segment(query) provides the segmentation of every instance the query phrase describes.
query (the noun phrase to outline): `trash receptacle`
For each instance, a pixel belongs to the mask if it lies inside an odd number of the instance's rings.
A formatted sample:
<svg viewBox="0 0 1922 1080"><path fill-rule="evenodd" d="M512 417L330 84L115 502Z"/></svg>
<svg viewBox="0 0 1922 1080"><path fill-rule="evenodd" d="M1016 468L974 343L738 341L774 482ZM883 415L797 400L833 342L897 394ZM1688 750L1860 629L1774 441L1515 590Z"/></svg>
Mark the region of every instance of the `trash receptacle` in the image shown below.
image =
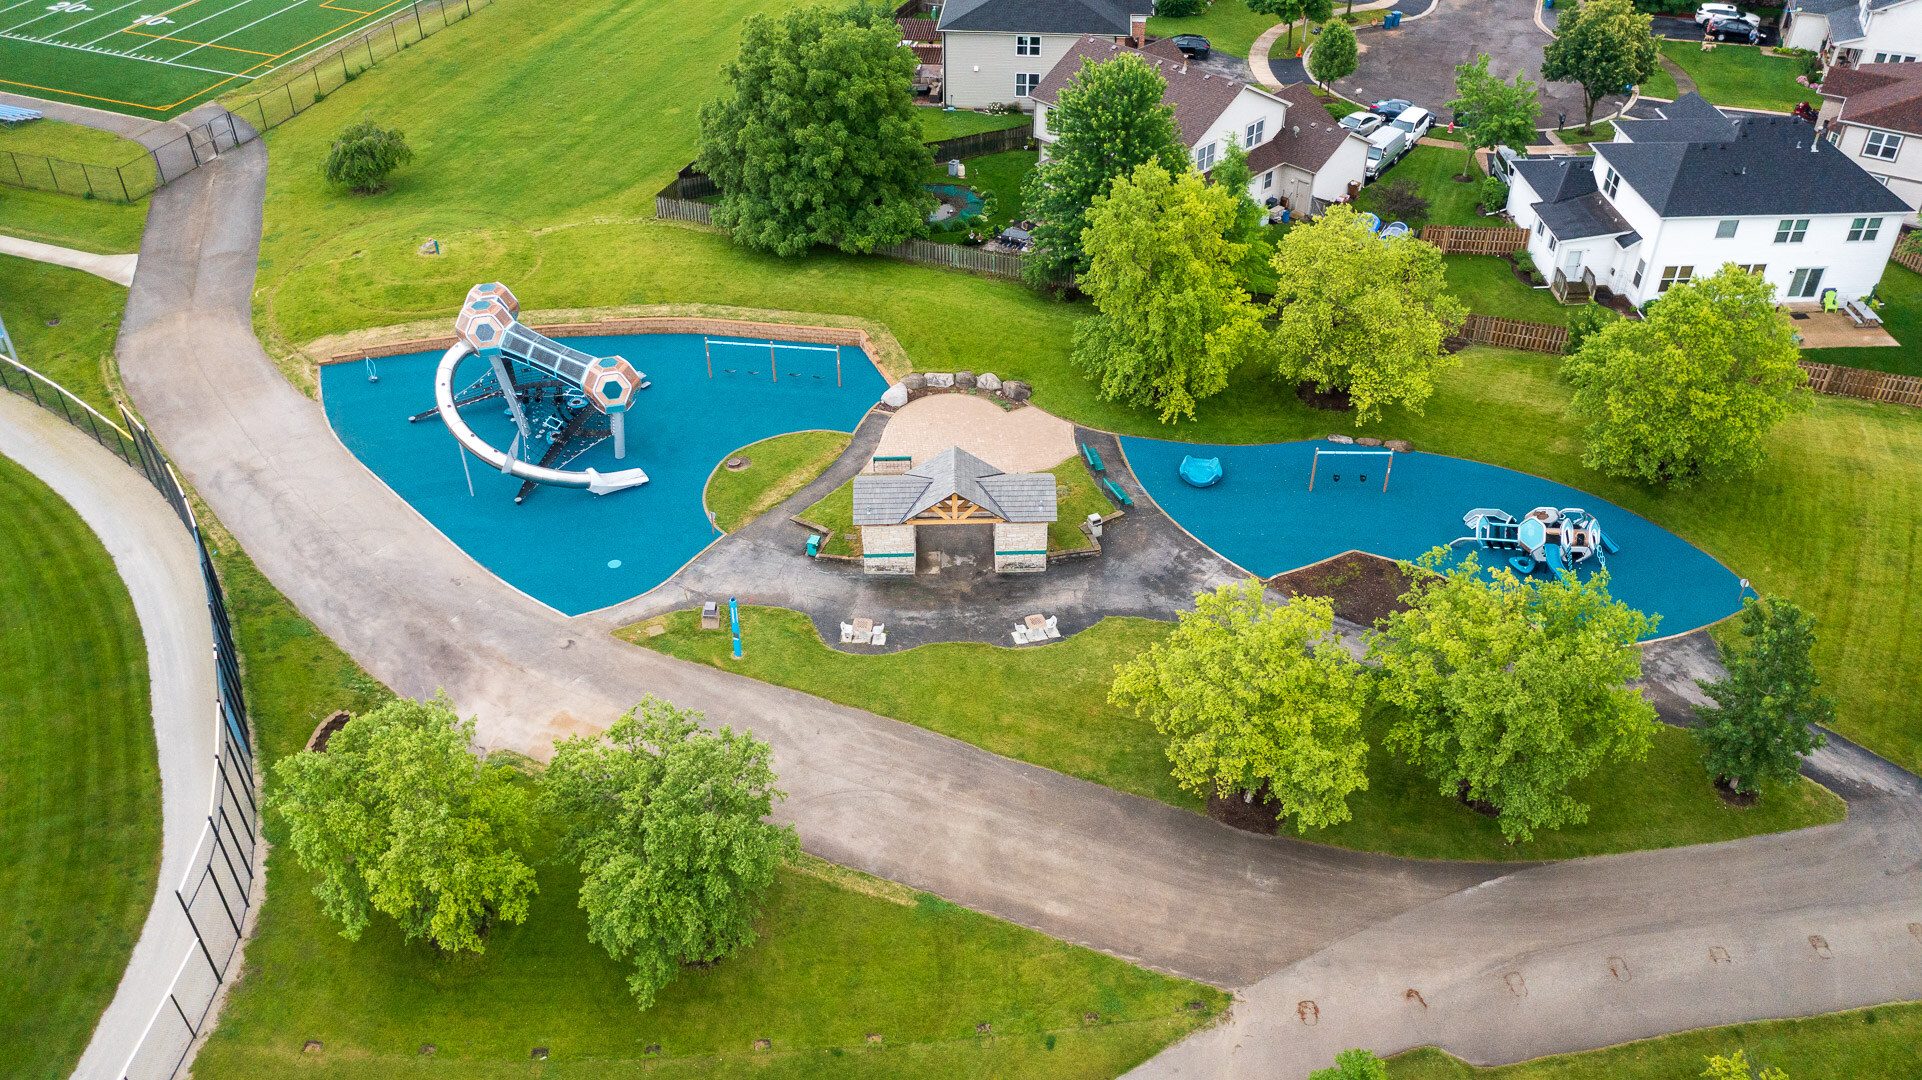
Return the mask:
<svg viewBox="0 0 1922 1080"><path fill-rule="evenodd" d="M1554 7L1554 0L1544 0L1544 10L1552 10Z"/></svg>
<svg viewBox="0 0 1922 1080"><path fill-rule="evenodd" d="M810 533L807 538L806 547L806 552L809 558L818 557L821 540L821 535L817 533Z"/></svg>
<svg viewBox="0 0 1922 1080"><path fill-rule="evenodd" d="M1397 10L1392 10L1384 17L1384 28L1389 29L1393 29L1398 28L1401 21L1403 13Z"/></svg>

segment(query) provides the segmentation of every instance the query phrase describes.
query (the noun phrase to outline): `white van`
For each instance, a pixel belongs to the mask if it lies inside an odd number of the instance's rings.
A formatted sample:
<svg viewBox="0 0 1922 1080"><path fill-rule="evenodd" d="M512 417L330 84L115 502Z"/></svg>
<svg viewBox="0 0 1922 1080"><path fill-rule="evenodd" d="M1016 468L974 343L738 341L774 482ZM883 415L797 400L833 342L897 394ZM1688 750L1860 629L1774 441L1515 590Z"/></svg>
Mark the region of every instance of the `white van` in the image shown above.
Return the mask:
<svg viewBox="0 0 1922 1080"><path fill-rule="evenodd" d="M1392 126L1407 133L1409 143L1413 144L1428 133L1435 120L1434 114L1420 106L1413 106L1400 112L1392 122Z"/></svg>
<svg viewBox="0 0 1922 1080"><path fill-rule="evenodd" d="M1370 146L1365 167L1365 180L1374 180L1384 171L1395 163L1406 150L1409 144L1407 132L1391 125L1382 128L1369 137Z"/></svg>

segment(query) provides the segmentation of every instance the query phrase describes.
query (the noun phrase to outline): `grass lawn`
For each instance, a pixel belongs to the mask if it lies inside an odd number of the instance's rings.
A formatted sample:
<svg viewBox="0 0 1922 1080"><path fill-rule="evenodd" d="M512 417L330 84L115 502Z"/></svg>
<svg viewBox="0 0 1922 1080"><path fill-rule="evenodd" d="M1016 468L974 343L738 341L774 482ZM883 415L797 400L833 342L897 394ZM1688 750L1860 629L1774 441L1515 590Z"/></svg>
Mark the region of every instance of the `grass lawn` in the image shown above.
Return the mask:
<svg viewBox="0 0 1922 1080"><path fill-rule="evenodd" d="M1052 550L1072 550L1091 546L1089 537L1080 527L1091 513L1106 516L1113 508L1112 503L1097 487L1081 458L1077 455L1050 470L1057 479L1057 520L1049 525L1048 547Z"/></svg>
<svg viewBox="0 0 1922 1080"><path fill-rule="evenodd" d="M270 857L270 887L246 968L194 1070L204 1080L323 1077L499 1076L627 1077L644 1068L653 1076L753 1077L1054 1075L1101 1080L1123 1071L1221 1013L1227 994L1146 971L907 889L812 860L781 874L759 923L760 941L735 960L682 976L646 1014L634 1010L622 969L588 941L573 870L549 862L538 866L540 890L527 923L496 929L483 957L446 958L402 941L392 921L378 918L358 944L347 942L319 912L308 877L277 851ZM366 710L389 695L292 608L241 554L220 556L265 764L300 748L317 722L335 709ZM549 1047L551 1061L530 1067L535 1046ZM324 1043L319 1055L301 1053L309 1038ZM756 1038L772 1039L771 1053L751 1050ZM993 1024L993 1039L975 1036L980 1023Z"/></svg>
<svg viewBox="0 0 1922 1080"><path fill-rule="evenodd" d="M1255 39L1277 23L1276 18L1251 11L1243 0L1216 0L1199 15L1177 18L1153 16L1148 20L1148 34L1158 37L1196 34L1207 37L1213 50L1244 58L1248 56ZM1282 43L1277 41L1274 55L1281 55ZM1296 31L1297 44L1303 34L1299 27Z"/></svg>
<svg viewBox="0 0 1922 1080"><path fill-rule="evenodd" d="M1805 360L1912 375L1922 375L1922 276L1891 260L1875 293L1887 303L1880 311L1886 330L1901 343L1898 347L1848 348L1805 350L1803 356Z"/></svg>
<svg viewBox="0 0 1922 1080"><path fill-rule="evenodd" d="M135 161L147 153L140 144L108 132L50 119L43 118L22 124L0 126L0 150L22 155L38 155L77 163L115 167ZM32 163L22 163L22 171L31 177L33 173Z"/></svg>
<svg viewBox="0 0 1922 1080"><path fill-rule="evenodd" d="M726 469L723 462L716 464L705 491L704 503L723 532L733 532L762 515L815 479L845 451L851 440L850 434L830 431L805 431L778 436L747 446L732 456L747 456L751 465L737 473Z"/></svg>
<svg viewBox="0 0 1922 1080"><path fill-rule="evenodd" d="M1795 81L1801 70L1799 60L1768 55L1761 49L1744 45L1723 44L1705 53L1696 42L1663 40L1660 44L1661 52L1696 82L1696 89L1711 103L1728 107L1789 112L1802 100L1820 104L1820 95ZM1665 73L1660 73L1642 88L1647 95L1674 98L1676 85ZM1667 82L1667 87L1658 89L1658 80Z"/></svg>
<svg viewBox="0 0 1922 1080"><path fill-rule="evenodd" d="M857 556L862 552L857 532L852 523L852 482L850 479L798 515L829 530L829 536L820 549L825 553L834 555Z"/></svg>
<svg viewBox="0 0 1922 1080"><path fill-rule="evenodd" d="M8 1076L34 1080L60 1080L71 1073L115 990L154 897L160 853L160 793L145 647L132 602L103 544L56 493L12 460L0 462L0 628L0 779L0 950L0 1046L10 1046Z"/></svg>
<svg viewBox="0 0 1922 1080"><path fill-rule="evenodd" d="M1578 146L1584 143L1615 142L1615 125L1605 120L1597 121L1593 130L1584 134L1580 124L1565 128L1555 133L1558 138L1572 146Z"/></svg>
<svg viewBox="0 0 1922 1080"><path fill-rule="evenodd" d="M1365 187L1354 201L1358 209L1376 212L1376 199L1382 185L1403 180L1412 181L1431 204L1429 215L1419 224L1470 226L1486 225L1490 221L1478 214L1480 170L1469 163L1468 151L1429 146L1417 146L1377 179ZM1473 182L1458 182L1451 178L1465 169L1470 168Z"/></svg>
<svg viewBox="0 0 1922 1080"><path fill-rule="evenodd" d="M1444 254L1446 277L1449 291L1462 300L1472 313L1564 325L1579 308L1564 305L1555 300L1550 291L1533 289L1517 280L1506 260L1495 256Z"/></svg>
<svg viewBox="0 0 1922 1080"><path fill-rule="evenodd" d="M948 176L946 163L942 162L930 167L925 184L952 184L970 187L983 197L985 204L991 195L994 204L988 208L986 234L996 233L1023 215L1023 181L1038 163L1038 151L1011 151L973 158L965 162L968 174L964 179L956 180ZM929 238L937 242L959 243L968 233L958 228L952 232L933 231Z"/></svg>
<svg viewBox="0 0 1922 1080"><path fill-rule="evenodd" d="M636 625L619 636L643 646L886 715L1013 757L1122 790L1198 811L1201 800L1177 787L1169 773L1164 741L1152 726L1107 703L1114 668L1166 636L1171 624L1149 620L1112 618L1044 649L1012 650L984 644L936 644L894 654L855 656L827 648L805 616L793 611L752 607L743 610L743 635L755 645L740 662L732 659L727 634L700 631L696 611L675 612L666 619L667 633L650 638ZM1607 780L1593 776L1570 790L1593 808L1589 825L1539 834L1533 843L1508 847L1495 823L1444 797L1417 771L1392 761L1379 745L1389 717L1379 712L1369 720L1371 789L1350 798L1356 819L1335 828L1309 830L1306 840L1420 858L1505 860L1559 858L1708 842L1841 820L1842 801L1805 779L1768 792L1753 810L1729 809L1713 794L1690 735L1663 727L1646 763L1616 767ZM946 673L968 671L963 690Z"/></svg>
<svg viewBox="0 0 1922 1080"><path fill-rule="evenodd" d="M934 142L982 132L1030 126L1033 118L1026 114L992 114L959 109L952 110L930 106L916 109L916 115L920 118L923 141Z"/></svg>
<svg viewBox="0 0 1922 1080"><path fill-rule="evenodd" d="M53 192L0 187L0 234L103 254L138 252L149 203L145 199L129 204L85 199Z"/></svg>
<svg viewBox="0 0 1922 1080"><path fill-rule="evenodd" d="M1554 1056L1497 1068L1475 1068L1431 1047L1412 1051L1389 1060L1388 1073L1392 1080L1652 1080L1683 1080L1701 1075L1707 1057L1743 1050L1757 1075L1764 1068L1780 1068L1795 1080L1831 1077L1853 1080L1907 1080L1922 1074L1922 1003L1910 1002L1799 1019L1760 1022L1703 1029L1582 1053Z"/></svg>
<svg viewBox="0 0 1922 1080"><path fill-rule="evenodd" d="M0 315L13 339L21 362L59 383L118 423L107 379L118 329L128 294L127 288L80 271L0 254ZM11 201L10 191L0 199Z"/></svg>

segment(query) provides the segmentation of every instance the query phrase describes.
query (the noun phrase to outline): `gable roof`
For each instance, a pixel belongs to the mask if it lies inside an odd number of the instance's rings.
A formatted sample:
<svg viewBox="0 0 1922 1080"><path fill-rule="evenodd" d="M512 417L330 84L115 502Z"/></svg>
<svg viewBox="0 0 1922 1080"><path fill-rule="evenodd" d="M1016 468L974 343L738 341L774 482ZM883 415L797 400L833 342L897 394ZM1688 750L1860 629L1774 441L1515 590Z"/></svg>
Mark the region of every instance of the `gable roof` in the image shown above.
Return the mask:
<svg viewBox="0 0 1922 1080"><path fill-rule="evenodd" d="M1512 166L1543 202L1552 204L1578 198L1598 191L1593 174L1594 157L1560 157L1517 159Z"/></svg>
<svg viewBox="0 0 1922 1080"><path fill-rule="evenodd" d="M1311 172L1319 171L1348 138L1362 138L1342 126L1314 96L1308 83L1297 83L1274 95L1288 102L1283 128L1249 152L1250 170L1258 174L1283 163Z"/></svg>
<svg viewBox="0 0 1922 1080"><path fill-rule="evenodd" d="M1853 69L1838 66L1831 70L1821 87L1822 96L1842 101L1838 119L1842 122L1909 133L1922 133L1922 65L1897 63L1865 64Z"/></svg>
<svg viewBox="0 0 1922 1080"><path fill-rule="evenodd" d="M1152 6L1149 0L949 0L942 9L938 28L944 31L1130 35L1133 15L1147 16Z"/></svg>
<svg viewBox="0 0 1922 1080"><path fill-rule="evenodd" d="M1634 142L1594 143L1595 153L1662 217L1726 217L1777 214L1908 213L1909 206L1835 146L1820 138L1812 126L1794 117L1772 116L1736 117L1726 136L1713 140L1661 141L1662 130L1645 128ZM1681 121L1689 130L1671 129L1669 134L1692 134L1698 121Z"/></svg>
<svg viewBox="0 0 1922 1080"><path fill-rule="evenodd" d="M1034 99L1051 106L1058 103L1060 92L1080 73L1084 59L1096 63L1105 63L1127 53L1137 56L1154 68L1167 84L1161 103L1174 106L1174 120L1185 145L1192 147L1213 133L1215 123L1244 89L1265 96L1273 96L1249 84L1204 71L1190 65L1095 37L1082 37L1031 92Z"/></svg>
<svg viewBox="0 0 1922 1080"><path fill-rule="evenodd" d="M1799 14L1805 14L1827 15L1832 12L1846 7L1852 8L1857 6L1857 0L1801 0L1793 5L1795 10Z"/></svg>
<svg viewBox="0 0 1922 1080"><path fill-rule="evenodd" d="M1632 142L1672 142L1719 141L1739 134L1735 121L1723 114L1698 93L1693 91L1657 107L1658 118L1642 120L1622 119L1616 121L1615 127L1622 140Z"/></svg>
<svg viewBox="0 0 1922 1080"><path fill-rule="evenodd" d="M1049 473L1005 474L958 447L951 447L902 475L858 475L853 482L853 525L900 525L955 495L1008 522L1054 522L1057 516L1055 477Z"/></svg>
<svg viewBox="0 0 1922 1080"><path fill-rule="evenodd" d="M1630 226L1599 192L1595 192L1559 202L1538 202L1532 206L1552 234L1562 242L1600 236L1619 236L1633 231ZM1632 246L1624 242L1623 247Z"/></svg>
<svg viewBox="0 0 1922 1080"><path fill-rule="evenodd" d="M1859 9L1852 5L1829 12L1828 17L1829 40L1836 44L1844 44L1862 39L1865 35Z"/></svg>

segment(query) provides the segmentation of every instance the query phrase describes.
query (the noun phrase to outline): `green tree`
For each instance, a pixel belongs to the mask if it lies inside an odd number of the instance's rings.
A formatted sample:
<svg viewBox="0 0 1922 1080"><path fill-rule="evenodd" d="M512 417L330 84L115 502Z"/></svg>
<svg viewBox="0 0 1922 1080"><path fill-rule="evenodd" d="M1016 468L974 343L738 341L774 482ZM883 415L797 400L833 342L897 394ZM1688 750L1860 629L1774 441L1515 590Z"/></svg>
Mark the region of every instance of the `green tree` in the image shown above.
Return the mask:
<svg viewBox="0 0 1922 1080"><path fill-rule="evenodd" d="M1455 67L1458 98L1448 103L1469 150L1468 164L1463 171L1464 176L1472 175L1471 169L1478 149L1504 146L1526 147L1532 140L1539 107L1536 84L1519 69L1509 83L1489 72L1490 57L1483 52L1473 62Z"/></svg>
<svg viewBox="0 0 1922 1080"><path fill-rule="evenodd" d="M1608 597L1605 572L1581 581L1571 572L1553 580L1519 579L1504 566L1482 574L1473 553L1442 573L1422 575L1403 599L1412 608L1391 615L1371 637L1371 654L1382 661L1381 694L1401 710L1385 743L1437 780L1441 794L1495 805L1503 833L1511 841L1533 839L1533 830L1586 822L1589 808L1566 793L1567 786L1610 761L1639 760L1647 754L1655 727L1655 712L1631 683L1641 676L1636 642L1653 628L1653 619ZM1424 569L1440 571L1452 555L1439 547L1419 560Z"/></svg>
<svg viewBox="0 0 1922 1080"><path fill-rule="evenodd" d="M578 862L583 878L579 902L588 917L589 937L615 959L635 965L627 984L643 1010L687 963L705 963L733 955L755 939L751 921L778 867L798 856L794 829L765 821L778 797L768 744L725 727L714 733L700 727L700 716L649 696L599 736L562 739L544 779L545 801L565 825L565 856Z"/></svg>
<svg viewBox="0 0 1922 1080"><path fill-rule="evenodd" d="M1173 106L1161 103L1167 84L1151 66L1132 53L1099 64L1084 58L1082 68L1059 94L1057 104L1048 110L1047 125L1056 138L1047 160L1029 173L1024 183L1024 205L1037 224L1034 234L1035 248L1023 268L1037 284L1049 283L1088 269L1082 240L1091 206L1120 177L1132 175L1137 167L1152 160L1173 175L1190 168L1190 156L1173 123Z"/></svg>
<svg viewBox="0 0 1922 1080"><path fill-rule="evenodd" d="M861 253L924 234L934 199L921 185L931 158L911 103L916 57L900 44L900 31L882 8L860 6L839 10L815 6L749 17L743 27L739 56L722 69L725 90L701 108L698 165L721 189L711 217L743 246L791 257L820 244Z"/></svg>
<svg viewBox="0 0 1922 1080"><path fill-rule="evenodd" d="M1718 708L1697 710L1704 724L1699 735L1706 748L1705 764L1711 777L1737 792L1755 792L1763 782L1787 783L1796 776L1802 756L1827 743L1825 737L1808 726L1833 722L1833 703L1821 694L1811 652L1816 642L1813 616L1787 600L1764 602L1752 598L1744 603L1740 631L1750 642L1748 649L1728 659L1728 676L1715 682L1697 681Z"/></svg>
<svg viewBox="0 0 1922 1080"><path fill-rule="evenodd" d="M1567 328L1568 332L1564 348L1567 354L1577 353L1590 338L1619 317L1606 307L1595 303L1590 303L1581 307L1570 317Z"/></svg>
<svg viewBox="0 0 1922 1080"><path fill-rule="evenodd" d="M329 740L325 752L304 751L278 761L269 808L289 829L286 843L298 865L321 878L313 890L326 914L342 923L342 936L357 941L375 910L395 918L408 938L424 937L440 949L484 951L484 936L495 919L521 923L537 890L534 872L521 855L531 827L530 798L509 767L485 764L469 751L475 722L460 720L444 696L429 701L395 700L349 722Z"/></svg>
<svg viewBox="0 0 1922 1080"><path fill-rule="evenodd" d="M1601 98L1645 82L1656 71L1658 47L1652 35L1650 15L1637 12L1630 0L1589 0L1564 9L1558 19L1553 40L1545 47L1541 75L1546 80L1580 84L1584 92L1584 134L1592 131L1594 109Z"/></svg>
<svg viewBox="0 0 1922 1080"><path fill-rule="evenodd" d="M1095 381L1101 397L1154 408L1163 423L1193 417L1196 402L1225 388L1229 374L1263 346L1262 309L1251 302L1236 273L1248 247L1228 240L1224 234L1235 225L1240 206L1232 194L1187 170L1174 177L1152 160L1095 199L1084 241L1090 261L1079 285L1093 300L1097 312L1076 325L1071 362Z"/></svg>
<svg viewBox="0 0 1922 1080"><path fill-rule="evenodd" d="M1290 381L1313 381L1321 391L1346 390L1355 406L1357 427L1377 418L1383 405L1400 404L1417 413L1433 391L1437 373L1454 362L1441 343L1460 326L1467 310L1445 290L1443 259L1434 247L1409 235L1384 241L1372 233L1350 205L1336 205L1313 221L1297 225L1281 240L1274 258L1279 316L1273 340L1279 373Z"/></svg>
<svg viewBox="0 0 1922 1080"><path fill-rule="evenodd" d="M386 178L396 169L412 161L414 154L399 129L384 129L369 121L360 121L343 129L337 134L323 166L326 179L331 183L348 187L358 194L374 194L384 189Z"/></svg>
<svg viewBox="0 0 1922 1080"><path fill-rule="evenodd" d="M1316 1070L1309 1075L1309 1080L1388 1080L1389 1075L1385 1064L1371 1051L1357 1048L1345 1050L1336 1054L1334 1067Z"/></svg>
<svg viewBox="0 0 1922 1080"><path fill-rule="evenodd" d="M1646 320L1617 320L1583 340L1580 350L1564 359L1563 371L1573 385L1572 410L1586 421L1584 463L1611 474L1682 487L1699 480L1717 480L1751 471L1765 458L1764 440L1775 424L1807 404L1806 375L1798 365L1800 352L1787 319L1774 310L1774 290L1758 275L1727 264L1714 275L1670 288L1649 310Z"/></svg>
<svg viewBox="0 0 1922 1080"><path fill-rule="evenodd" d="M1247 6L1254 12L1270 16L1289 24L1286 48L1292 53L1294 46L1294 22L1305 19L1310 22L1324 22L1332 17L1332 0L1247 0Z"/></svg>
<svg viewBox="0 0 1922 1080"><path fill-rule="evenodd" d="M1354 74L1358 67L1358 44L1353 30L1344 21L1333 21L1326 24L1308 59L1308 72L1324 88L1335 82Z"/></svg>
<svg viewBox="0 0 1922 1080"><path fill-rule="evenodd" d="M1234 220L1224 231L1224 237L1231 243L1244 245L1245 250L1235 265L1237 277L1245 288L1251 280L1266 270L1274 249L1274 244L1263 237L1263 222L1266 210L1248 193L1253 177L1246 152L1233 132L1224 132L1223 138L1227 148L1222 158L1207 174L1208 182L1234 197L1236 204Z"/></svg>
<svg viewBox="0 0 1922 1080"><path fill-rule="evenodd" d="M1367 690L1360 667L1333 636L1331 603L1324 598L1298 597L1285 606L1265 603L1261 581L1254 579L1197 595L1195 612L1182 614L1169 637L1118 669L1109 699L1149 721L1171 740L1167 751L1180 786L1207 797L1269 790L1303 830L1349 820L1348 794L1368 787L1364 771L1368 748L1359 731Z"/></svg>
<svg viewBox="0 0 1922 1080"><path fill-rule="evenodd" d="M1789 1080L1787 1074L1779 1068L1765 1067L1758 1073L1752 1073L1744 1050L1737 1050L1728 1056L1717 1055L1706 1058L1707 1067L1701 1075L1708 1080Z"/></svg>

